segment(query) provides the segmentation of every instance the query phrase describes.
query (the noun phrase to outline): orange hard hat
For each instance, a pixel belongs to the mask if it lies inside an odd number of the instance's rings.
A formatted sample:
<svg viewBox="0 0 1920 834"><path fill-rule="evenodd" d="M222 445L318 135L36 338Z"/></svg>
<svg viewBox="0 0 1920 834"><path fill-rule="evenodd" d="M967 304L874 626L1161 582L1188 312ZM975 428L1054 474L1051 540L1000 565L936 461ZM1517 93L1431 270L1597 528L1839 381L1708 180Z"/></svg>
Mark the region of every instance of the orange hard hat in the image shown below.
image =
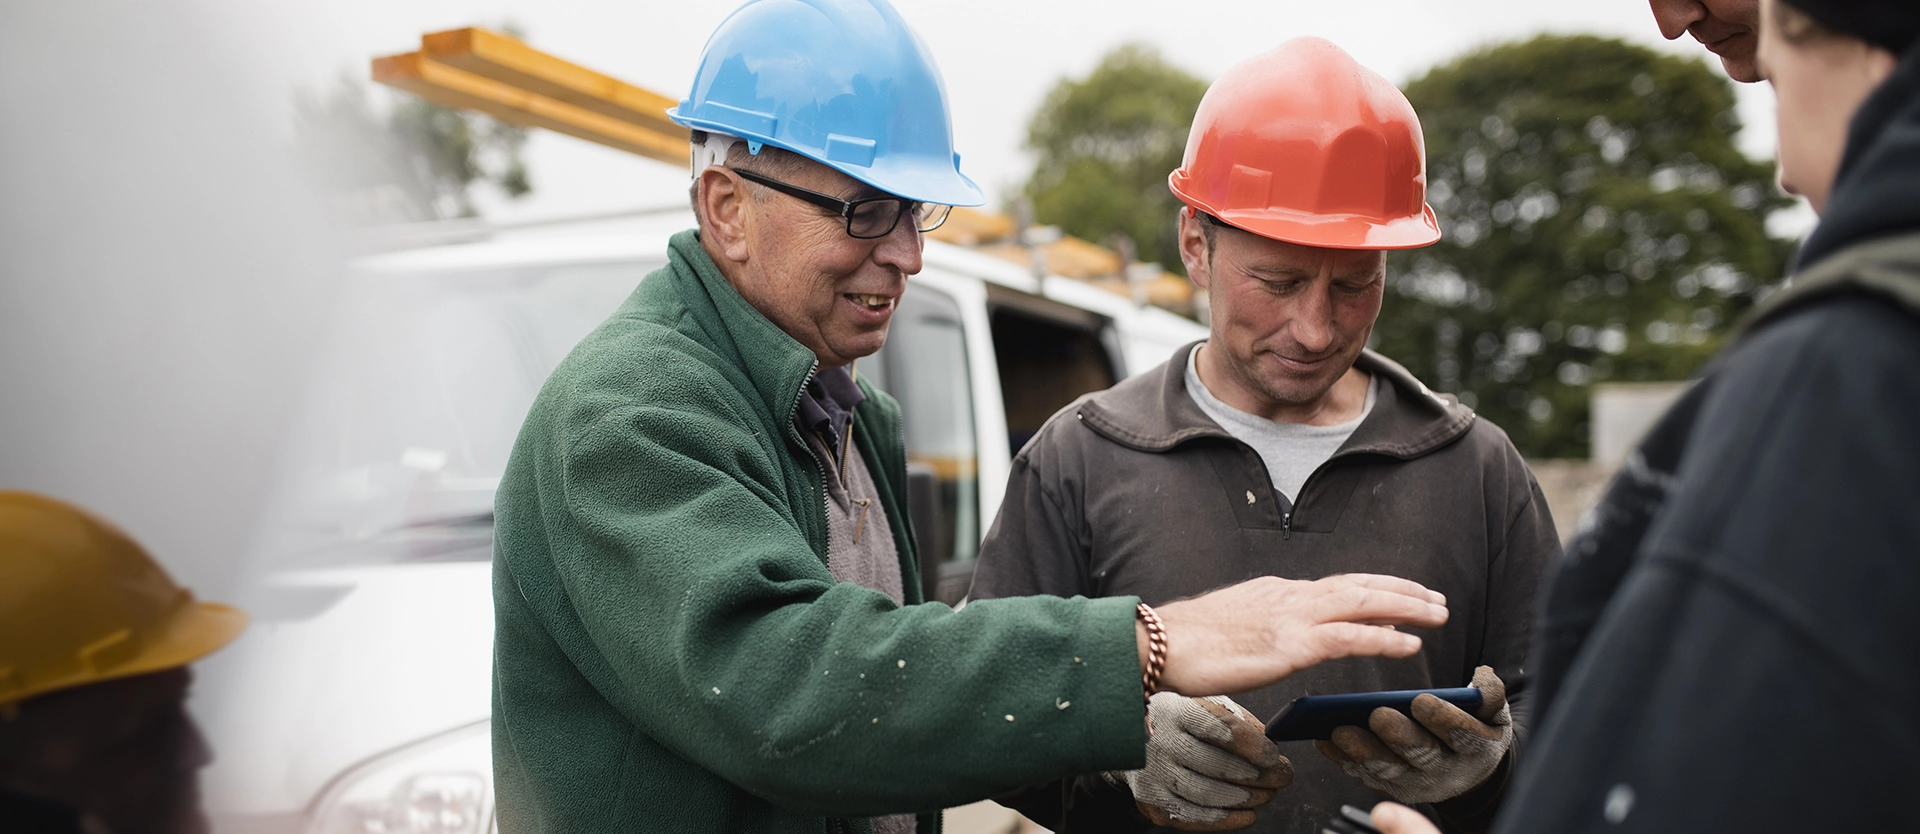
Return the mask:
<svg viewBox="0 0 1920 834"><path fill-rule="evenodd" d="M1426 183L1424 142L1418 119L1406 97L1384 78L1362 66L1336 45L1322 38L1302 36L1233 67L1213 83L1199 104L1181 168L1169 175L1170 190L1194 210L1206 212L1229 225L1272 239L1318 247L1352 249L1405 249L1431 245L1441 236L1434 212L1425 202Z"/></svg>
<svg viewBox="0 0 1920 834"><path fill-rule="evenodd" d="M145 550L118 528L70 504L28 492L0 491L0 707L54 690L180 667L212 652L239 635L248 618L242 611L217 603L196 601L191 591L177 585Z"/></svg>

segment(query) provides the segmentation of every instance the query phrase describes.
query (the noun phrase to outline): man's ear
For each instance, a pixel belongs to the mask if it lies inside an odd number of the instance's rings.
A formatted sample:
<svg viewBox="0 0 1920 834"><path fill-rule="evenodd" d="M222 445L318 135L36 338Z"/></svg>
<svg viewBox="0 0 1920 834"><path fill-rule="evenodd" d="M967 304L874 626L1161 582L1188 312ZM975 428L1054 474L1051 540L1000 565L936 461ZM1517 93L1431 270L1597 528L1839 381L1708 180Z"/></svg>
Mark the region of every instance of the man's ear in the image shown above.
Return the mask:
<svg viewBox="0 0 1920 834"><path fill-rule="evenodd" d="M744 264L748 259L747 237L751 218L751 195L747 192L744 181L726 167L715 165L707 168L701 173L697 187L697 200L703 219L703 240L710 255L715 258Z"/></svg>
<svg viewBox="0 0 1920 834"><path fill-rule="evenodd" d="M1179 213L1178 239L1180 256L1190 280L1200 289L1207 290L1211 281L1209 251L1203 222L1192 207L1183 207Z"/></svg>

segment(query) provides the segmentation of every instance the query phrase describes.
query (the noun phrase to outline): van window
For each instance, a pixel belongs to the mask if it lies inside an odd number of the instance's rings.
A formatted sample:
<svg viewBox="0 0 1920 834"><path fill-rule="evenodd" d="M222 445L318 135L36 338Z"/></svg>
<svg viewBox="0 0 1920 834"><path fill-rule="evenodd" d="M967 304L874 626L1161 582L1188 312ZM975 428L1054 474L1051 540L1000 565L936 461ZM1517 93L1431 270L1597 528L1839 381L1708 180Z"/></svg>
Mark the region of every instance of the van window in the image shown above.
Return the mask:
<svg viewBox="0 0 1920 834"><path fill-rule="evenodd" d="M981 536L978 479L978 448L966 341L958 305L947 295L910 283L892 322L884 350L857 363L858 373L882 386L900 402L909 468L932 474L936 485L937 512L922 517L935 519L934 530L916 530L923 551L921 560L937 598L953 602L966 592L966 576L962 575L976 557Z"/></svg>
<svg viewBox="0 0 1920 834"><path fill-rule="evenodd" d="M1082 311L1033 299L1019 305L997 304L990 319L1005 408L1010 453L1017 454L1052 415L1084 394L1110 387L1121 377L1114 356L1103 341L1103 335L1111 332L1105 321ZM1050 307L1064 308L1052 316Z"/></svg>

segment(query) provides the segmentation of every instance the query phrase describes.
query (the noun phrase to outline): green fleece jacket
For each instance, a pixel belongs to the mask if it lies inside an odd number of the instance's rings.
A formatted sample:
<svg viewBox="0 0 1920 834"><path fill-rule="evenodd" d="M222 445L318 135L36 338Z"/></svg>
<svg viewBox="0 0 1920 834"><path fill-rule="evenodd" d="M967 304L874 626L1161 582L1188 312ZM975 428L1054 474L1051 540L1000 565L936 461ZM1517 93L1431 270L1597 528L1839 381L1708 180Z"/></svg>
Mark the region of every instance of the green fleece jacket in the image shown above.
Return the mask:
<svg viewBox="0 0 1920 834"><path fill-rule="evenodd" d="M624 305L562 361L531 409L497 494L494 575L493 752L501 832L865 832L871 816L921 812L921 832L938 830L937 810L1069 774L1141 766L1145 740L1131 599L1001 599L954 610L938 602L898 606L880 592L833 580L828 571L823 471L792 422L802 388L819 366L813 354L753 309L726 281L690 230L672 238L668 265L648 276ZM855 415L855 439L881 492L911 603L920 588L905 504L905 458L896 401L871 387Z"/></svg>

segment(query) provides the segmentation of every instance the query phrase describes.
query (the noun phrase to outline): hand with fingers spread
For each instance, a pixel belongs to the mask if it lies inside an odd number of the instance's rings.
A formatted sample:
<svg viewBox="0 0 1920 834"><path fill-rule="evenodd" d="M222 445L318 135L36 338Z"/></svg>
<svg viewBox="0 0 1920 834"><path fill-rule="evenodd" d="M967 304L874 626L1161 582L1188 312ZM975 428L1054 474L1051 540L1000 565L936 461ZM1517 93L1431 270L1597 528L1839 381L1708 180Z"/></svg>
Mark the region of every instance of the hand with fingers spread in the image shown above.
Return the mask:
<svg viewBox="0 0 1920 834"><path fill-rule="evenodd" d="M1371 730L1348 726L1335 729L1331 741L1315 741L1316 747L1349 775L1405 804L1428 803L1454 798L1481 784L1495 771L1513 743L1514 733L1504 684L1490 667L1482 666L1476 669L1471 685L1482 692L1482 703L1476 714L1470 714L1431 695L1420 695L1412 702L1412 718L1392 708L1377 708L1368 719Z"/></svg>
<svg viewBox="0 0 1920 834"><path fill-rule="evenodd" d="M1164 689L1195 696L1248 691L1277 682L1296 672L1333 659L1360 656L1409 657L1420 650L1420 637L1392 628L1401 625L1433 629L1447 622L1444 596L1408 579L1370 574L1343 574L1310 581L1260 577L1189 599L1156 607L1166 635L1166 655L1159 682ZM1149 655L1148 631L1137 623L1137 637L1143 668Z"/></svg>
<svg viewBox="0 0 1920 834"><path fill-rule="evenodd" d="M1142 813L1156 825L1196 831L1220 831L1244 828L1255 822L1254 808L1267 802L1293 778L1292 765L1265 735L1263 724L1230 699L1223 696L1192 699L1167 691L1152 696L1147 715L1152 730L1148 738L1146 766L1138 770L1105 774L1109 781L1127 785Z"/></svg>

